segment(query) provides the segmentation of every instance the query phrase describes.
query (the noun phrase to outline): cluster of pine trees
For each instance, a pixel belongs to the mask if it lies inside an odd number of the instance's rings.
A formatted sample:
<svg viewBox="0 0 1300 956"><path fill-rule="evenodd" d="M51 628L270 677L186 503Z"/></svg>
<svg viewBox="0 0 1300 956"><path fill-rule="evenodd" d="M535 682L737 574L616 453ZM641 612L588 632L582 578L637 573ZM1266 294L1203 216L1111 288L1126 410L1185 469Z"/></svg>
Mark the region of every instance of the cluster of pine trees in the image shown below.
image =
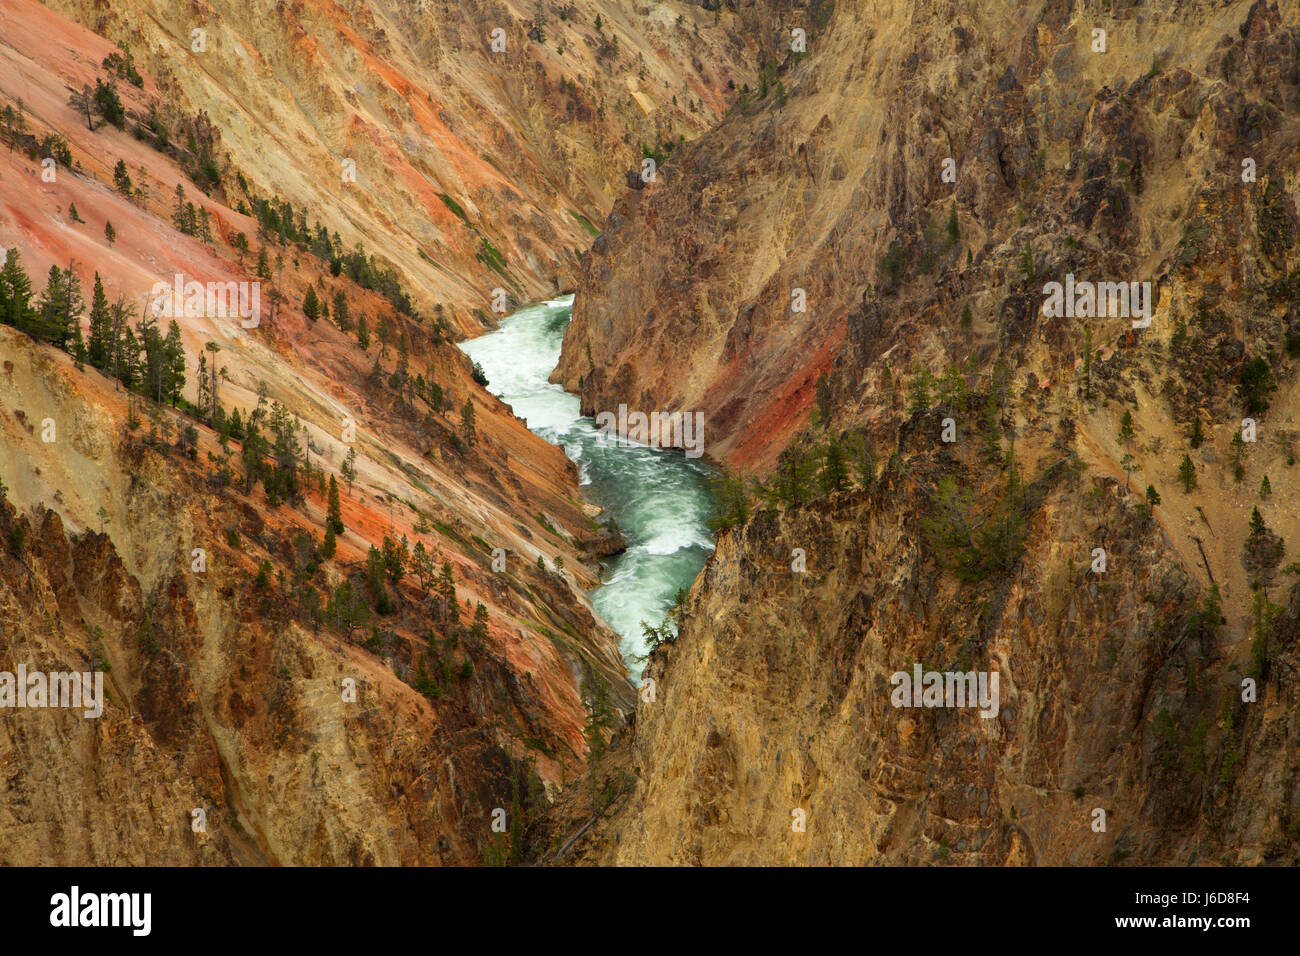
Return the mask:
<svg viewBox="0 0 1300 956"><path fill-rule="evenodd" d="M219 399L218 347L213 342L198 357L198 406L185 402L186 360L178 323L172 320L164 331L147 311L133 325L134 309L125 297L111 303L96 272L89 308L89 333L83 337L81 322L88 312L75 262L51 267L45 290L37 295L15 248L0 262L0 321L73 355L79 367L87 363L159 404L170 403L215 428L225 459L209 454L224 485L232 480L230 438L238 440L245 495L262 483L270 506L301 503L307 487L317 484L325 494L325 470L313 467L300 439L301 425L280 403L267 404L263 388L256 408L244 418L238 408L227 414ZM374 613L392 614L397 587L408 574L414 575L449 648L464 639L486 640L488 611L480 602L469 626L462 626L451 563L439 565L423 544L385 538L382 548L372 548L362 569L324 597L310 583L322 558L333 557L343 526L337 479L330 475L325 543L304 542L300 548L306 556L293 574L300 609L316 624L329 616L348 635ZM256 267L260 277L271 279L267 242L292 243L328 264L329 273L381 294L398 314L421 320L393 268L382 265L358 243L351 251L321 223L309 224L306 211L281 198L255 198L241 173L237 178L247 200L237 207L256 218L262 246ZM134 136L177 160L204 194L222 186L218 133L204 113L178 122L153 102L146 116L134 116ZM124 130L129 121L114 78L143 84L129 51L121 50L103 61L110 75L73 93L70 101L93 131L101 120ZM384 316L377 331L383 355L395 339L398 350L397 368L384 378L402 403L422 398L432 414L443 415L451 408L434 378L409 374L406 334L394 335L394 319ZM30 132L21 101L0 111L1 132L11 151L17 146L34 158L48 156L69 169L74 161L67 140L52 131L41 138ZM177 184L171 222L180 232L212 243L214 226L206 209L187 198L184 185ZM419 660L421 690L436 697L452 673L430 630L430 652ZM113 188L137 204L149 198L120 159L113 171ZM331 317L330 298L310 286L303 310L311 321ZM354 327L345 293L338 289L332 297L334 320L345 332ZM461 413L467 442L475 441L473 411L469 404ZM357 340L368 351L371 331L364 316L358 317ZM266 561L256 583L269 600L272 575ZM231 241L242 262L249 251L248 238L238 232ZM350 490L356 473L353 450L342 472ZM458 669L462 679L474 672L468 655ZM186 428L192 458L197 450L197 432ZM105 230L111 244L115 237L111 225Z"/></svg>
<svg viewBox="0 0 1300 956"><path fill-rule="evenodd" d="M129 323L134 309L124 297L110 304L100 277L96 272L89 313L89 338L83 338L80 321L86 310L74 261L65 269L51 265L45 289L34 299L31 281L22 267L19 249L10 249L0 273L0 321L73 355L79 365L87 363L119 380L127 389L146 395L161 404L178 405L185 382L186 359L177 322L172 319L164 335L155 318L146 311L134 327Z"/></svg>
<svg viewBox="0 0 1300 956"><path fill-rule="evenodd" d="M712 526L721 529L743 524L749 519L752 500L757 499L770 509L796 508L829 494L847 491L856 486L866 489L875 478L875 453L865 434L850 431L842 436L829 435L820 443L807 435L788 446L779 456L776 468L766 477L748 477L733 473L717 478L714 489L720 507Z"/></svg>
<svg viewBox="0 0 1300 956"><path fill-rule="evenodd" d="M420 320L409 294L403 287L396 269L379 264L373 255L368 255L359 240L351 251L347 251L338 231L332 233L321 223L309 224L306 209L295 209L291 202L279 197L255 197L241 172L237 181L247 197L247 202L239 202L239 210L256 218L258 225L258 238L264 241L274 238L281 244L292 243L309 252L328 265L331 274L336 277L345 274L360 287L378 292L401 314Z"/></svg>
<svg viewBox="0 0 1300 956"><path fill-rule="evenodd" d="M461 680L473 676L473 664L470 654L471 648L481 651L487 639L489 615L486 606L480 602L476 605L471 625L466 629L460 622L460 612L452 569L448 562L443 562L441 573L432 581L432 594L429 586L423 586L427 604L432 596L432 609L436 627L431 627L428 632L425 652L417 658L413 687L432 699L438 699L457 674ZM454 668L448 654L463 644L460 671ZM438 628L444 634L440 643L438 637Z"/></svg>
<svg viewBox="0 0 1300 956"><path fill-rule="evenodd" d="M143 78L136 68L133 56L128 49L119 44L118 50L109 54L103 59L101 66L107 71L139 88L143 88Z"/></svg>
<svg viewBox="0 0 1300 956"><path fill-rule="evenodd" d="M0 135L10 152L17 148L34 161L47 157L52 158L62 167L70 167L72 163L72 154L66 139L58 133L50 131L41 136L28 130L25 107L21 98L14 104L6 104L0 112Z"/></svg>
<svg viewBox="0 0 1300 956"><path fill-rule="evenodd" d="M111 78L105 80L100 78L93 89L88 85L83 85L81 90L74 91L70 97L68 105L84 116L89 130L95 132L94 118L97 116L119 129L125 128L126 116L125 109L121 101L115 81Z"/></svg>
<svg viewBox="0 0 1300 956"><path fill-rule="evenodd" d="M178 183L175 190L175 200L172 216L172 224L184 234L198 238L210 244L213 240L209 216L206 208L187 200L183 185Z"/></svg>
<svg viewBox="0 0 1300 956"><path fill-rule="evenodd" d="M268 507L275 508L286 502L292 505L302 504L308 489L314 486L322 495L326 494L326 476L323 468L311 464L299 436L307 434L301 421L277 401L268 404L265 384L259 385L257 406L244 419L237 407L228 415L221 405L218 392L217 349L211 349L212 363L201 355L200 364L200 391L198 412L210 422L228 459L231 455L226 443L232 438L241 442L239 456L244 468L242 492L248 496L260 482L266 494ZM333 538L344 530L338 505L336 480L330 475L330 511L327 523L327 558L333 554ZM228 484L232 478L227 465L223 463L216 476L218 486Z"/></svg>

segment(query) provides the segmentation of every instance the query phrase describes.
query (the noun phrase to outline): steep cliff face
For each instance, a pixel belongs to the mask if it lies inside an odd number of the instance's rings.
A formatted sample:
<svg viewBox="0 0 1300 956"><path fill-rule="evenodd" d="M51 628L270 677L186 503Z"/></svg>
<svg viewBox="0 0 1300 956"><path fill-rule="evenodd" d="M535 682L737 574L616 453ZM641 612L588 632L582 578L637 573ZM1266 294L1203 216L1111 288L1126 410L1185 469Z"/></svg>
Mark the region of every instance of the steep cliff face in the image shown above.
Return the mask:
<svg viewBox="0 0 1300 956"><path fill-rule="evenodd" d="M100 670L110 699L98 720L60 710L7 710L0 724L0 855L7 864L204 863L467 863L518 859L527 845L524 825L586 762L583 693L604 684L612 707L627 712L634 696L613 634L584 595L597 582L595 556L608 545L579 496L576 468L487 392L451 338L488 325L488 291L501 283L517 300L556 290L641 141L653 148L704 125L726 102L728 76L753 54L734 16L662 4L644 18L592 4L527 10L535 34L506 6L308 3L192 9L171 4L51 4L2 0L0 57L0 264L19 263L33 284L32 313L6 305L0 347L0 672ZM257 284L262 307L253 326L206 308L176 317L185 381L163 402L158 354L140 349L157 282ZM71 323L91 347L50 346L43 281L54 267L76 274L85 306ZM70 93L113 82L123 110L80 108ZM509 32L500 62L483 50L491 20ZM357 183L339 182L342 159L356 159ZM495 808L508 810L509 834L490 830ZM193 810L206 811L206 832L191 830ZM95 359L97 335L113 344Z"/></svg>
<svg viewBox="0 0 1300 956"><path fill-rule="evenodd" d="M886 473L870 492L857 492L783 516L763 511L740 531L725 533L684 614L681 635L658 652L644 674L656 681L655 701L639 704L634 725L599 773L616 780L621 769L635 782L608 818L595 825L565 862L696 865L793 864L1107 865L1117 863L1295 864L1300 858L1300 723L1296 716L1296 592L1274 637L1278 650L1252 704L1241 702L1242 662L1158 528L1108 486L1089 499L1068 491L1067 468L1044 477L1025 543L1028 557L1014 570L975 587L954 582L933 566L915 517L893 503L919 494L926 476L904 468ZM892 673L990 670L1000 675L998 713L985 719L976 709L894 708ZM1107 526L1112 565L1104 580L1089 573L1087 528ZM791 572L791 550L807 551L807 573ZM1105 832L1094 830L1097 809L1105 811Z"/></svg>
<svg viewBox="0 0 1300 956"><path fill-rule="evenodd" d="M766 478L753 514L735 502L719 546L681 613L681 634L650 661L658 691L596 774L621 795L572 847L570 858L604 862L747 863L1259 863L1297 860L1296 596L1275 545L1296 540L1295 391L1300 54L1295 3L1047 5L841 2L803 55L791 55L751 100L660 171L659 182L621 198L584 266L558 379L582 391L584 408L703 409L709 453ZM1003 700L996 719L965 709L895 709L891 675L922 670L999 673ZM1049 282L1151 282L1150 326L1141 314L1048 311ZM567 835L591 812L584 804L556 826ZM806 814L806 833L792 830L792 812Z"/></svg>
<svg viewBox="0 0 1300 956"><path fill-rule="evenodd" d="M454 325L470 333L491 323L492 289L500 287L520 303L571 288L578 256L645 146L667 149L707 128L725 108L735 87L752 78L757 47L731 11L724 17L683 1L623 10L593 1L467 4L437 0L298 0L294 2L218 2L199 9L160 0L106 4L84 0L55 0L48 5L130 50L174 110L204 111L221 134L224 163L259 189L314 209L337 226L348 249L359 241L396 266L413 287L420 307L444 304ZM26 3L14 1L7 16L24 20Z"/></svg>
<svg viewBox="0 0 1300 956"><path fill-rule="evenodd" d="M1079 347L1049 355L1029 334L1027 300L1008 299L1038 286L1016 280L1026 245L1037 277L1063 280L1065 271L1159 281L1159 320L1143 341L1168 336L1177 309L1186 313L1204 285L1247 280L1236 253L1259 245L1262 204L1290 204L1295 76L1293 4L1114 5L1109 14L1064 1L1025 11L1019 4L839 3L827 27L811 12L807 54L787 52L762 87L738 103L716 130L681 151L644 190L625 192L585 264L557 380L582 393L585 408L637 407L705 410L712 455L743 465L767 465L801 425L814 400L815 383L846 347L855 370L907 374L914 356L938 366L945 354L970 350L950 339L964 305L973 308L975 349L996 342L1002 325L1015 318L1013 347L1028 347L1050 377L1068 376ZM880 393L862 378L844 384L860 418ZM1253 159L1259 180L1245 189L1239 175L1243 158ZM1286 264L1274 254L1256 268L1259 282ZM1122 322L1095 330L1098 347L1115 340ZM1094 30L1106 30L1105 52L1093 52ZM956 238L948 241L949 215L956 210ZM1057 336L1077 332L1057 322Z"/></svg>
<svg viewBox="0 0 1300 956"><path fill-rule="evenodd" d="M474 863L488 852L492 809L532 812L584 761L580 688L593 675L610 686L617 707L631 699L616 641L569 579L535 569L513 545L505 572L496 573L475 540L483 534L504 545L526 507L543 507L562 527L570 507L557 495L502 487L492 502L469 474L452 483L410 450L405 458L413 493L428 482L459 496L437 513L438 534L415 530L399 511L391 530L385 505L345 493L347 530L332 561L318 553L324 504L313 495L303 508L272 507L260 493L216 485L203 461L221 447L204 428L193 460L149 429L127 426L127 396L102 377L8 329L0 329L0 431L6 480L0 562L0 671L104 671L108 702L97 720L64 710L5 710L3 843L8 864L176 863L395 864ZM340 584L357 580L369 543L397 533L435 549L455 583L463 628L411 573L401 585L387 585L394 609L342 627L332 605ZM398 489L396 474L367 468L362 486ZM201 837L189 829L193 809L205 810L208 828ZM487 612L483 630L466 630L479 601ZM576 547L558 549L589 580Z"/></svg>

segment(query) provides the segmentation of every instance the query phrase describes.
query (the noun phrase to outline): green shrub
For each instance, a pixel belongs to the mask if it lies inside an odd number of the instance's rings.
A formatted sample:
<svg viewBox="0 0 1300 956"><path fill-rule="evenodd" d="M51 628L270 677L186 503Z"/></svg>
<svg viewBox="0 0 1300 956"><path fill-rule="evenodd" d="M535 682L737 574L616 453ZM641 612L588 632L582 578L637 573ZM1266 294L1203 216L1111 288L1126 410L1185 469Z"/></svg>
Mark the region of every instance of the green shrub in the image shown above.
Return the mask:
<svg viewBox="0 0 1300 956"><path fill-rule="evenodd" d="M1270 402L1270 396L1277 386L1273 379L1271 367L1266 359L1257 356L1243 365L1237 392L1242 401L1245 412L1249 415L1260 414L1268 409Z"/></svg>

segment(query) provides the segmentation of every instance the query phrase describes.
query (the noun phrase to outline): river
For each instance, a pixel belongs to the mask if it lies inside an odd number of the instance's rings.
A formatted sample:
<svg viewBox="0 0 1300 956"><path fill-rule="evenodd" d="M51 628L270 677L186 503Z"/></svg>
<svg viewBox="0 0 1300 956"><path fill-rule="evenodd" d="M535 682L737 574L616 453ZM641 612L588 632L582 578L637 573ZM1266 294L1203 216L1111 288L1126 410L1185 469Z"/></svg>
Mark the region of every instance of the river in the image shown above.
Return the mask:
<svg viewBox="0 0 1300 956"><path fill-rule="evenodd" d="M638 680L641 667L634 659L645 652L641 621L658 625L667 615L679 589L690 587L714 546L708 522L716 509L709 482L714 470L700 459L688 459L680 452L639 445L597 429L592 418L580 416L579 398L548 380L559 359L564 331L572 314L572 296L522 308L502 320L498 330L460 344L463 351L481 366L489 381L488 390L511 406L534 433L561 447L577 465L584 498L606 509L627 539L628 551L605 561L600 585L590 595L596 610L620 636L624 659L633 678Z"/></svg>

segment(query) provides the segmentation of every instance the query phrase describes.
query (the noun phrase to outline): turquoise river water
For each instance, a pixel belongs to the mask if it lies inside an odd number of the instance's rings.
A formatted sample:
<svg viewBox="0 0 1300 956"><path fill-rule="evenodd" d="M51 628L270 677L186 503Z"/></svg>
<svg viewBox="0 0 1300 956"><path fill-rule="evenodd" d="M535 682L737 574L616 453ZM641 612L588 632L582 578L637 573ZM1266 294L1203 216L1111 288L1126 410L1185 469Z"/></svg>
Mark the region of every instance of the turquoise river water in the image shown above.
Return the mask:
<svg viewBox="0 0 1300 956"><path fill-rule="evenodd" d="M628 543L627 551L606 561L601 585L590 596L597 611L620 636L624 658L633 677L642 669L632 658L645 652L641 621L657 624L664 620L678 590L690 586L714 546L708 522L715 506L709 483L713 470L700 459L688 459L680 452L636 444L596 428L594 420L579 414L579 398L547 380L558 362L564 331L572 314L572 296L526 307L504 318L498 330L461 344L462 350L486 372L490 390L526 420L530 430L563 449L578 467L584 498L604 508L617 523Z"/></svg>

